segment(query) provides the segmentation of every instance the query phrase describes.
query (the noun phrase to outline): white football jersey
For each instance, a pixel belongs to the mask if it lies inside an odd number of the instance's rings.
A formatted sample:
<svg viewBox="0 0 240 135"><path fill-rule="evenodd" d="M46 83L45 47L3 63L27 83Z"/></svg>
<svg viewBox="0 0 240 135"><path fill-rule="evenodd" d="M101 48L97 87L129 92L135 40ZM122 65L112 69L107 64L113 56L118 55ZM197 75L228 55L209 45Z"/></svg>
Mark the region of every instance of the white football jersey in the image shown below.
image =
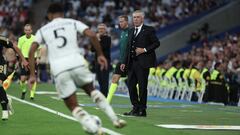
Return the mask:
<svg viewBox="0 0 240 135"><path fill-rule="evenodd" d="M35 41L39 43L39 44L43 44L47 45L49 64L50 62L51 72L52 72L54 76L64 71L86 64L84 57L81 55L79 47L77 41L77 32L83 34L84 30L85 30L89 27L83 23L82 22L71 19L63 18L56 18L49 23L40 28L37 32Z"/></svg>

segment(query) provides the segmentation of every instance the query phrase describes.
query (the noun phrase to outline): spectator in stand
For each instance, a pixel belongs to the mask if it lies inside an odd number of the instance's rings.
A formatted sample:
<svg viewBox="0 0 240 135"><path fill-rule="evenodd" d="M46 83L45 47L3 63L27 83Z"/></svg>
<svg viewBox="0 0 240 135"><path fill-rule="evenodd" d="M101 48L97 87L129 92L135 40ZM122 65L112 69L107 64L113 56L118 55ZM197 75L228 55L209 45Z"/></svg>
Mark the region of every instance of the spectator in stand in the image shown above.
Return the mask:
<svg viewBox="0 0 240 135"><path fill-rule="evenodd" d="M11 1L4 0L0 1L0 26L6 27L10 29L14 32L14 35L18 36L20 35L22 31L21 30L23 29L21 29L25 23L29 22L30 18L29 19L29 14L30 10L29 9L32 3L32 2L28 0L16 1L17 0Z"/></svg>
<svg viewBox="0 0 240 135"><path fill-rule="evenodd" d="M102 3L96 0L92 0L90 1L84 0L77 2L74 0L69 1L65 0L65 13L67 17L80 18L77 16L86 16L81 21L85 22L91 26L93 26L102 22L108 25L111 29L115 28L113 27L118 21L114 19L120 14L129 14L137 9L142 9L146 13L145 18L145 23L154 27L157 29L165 27L170 24L172 24L178 21L207 11L220 5L224 4L225 0L217 0L198 1L180 0L182 1L176 0L150 0L152 1L146 0L120 0L122 1L116 0L111 0L103 1Z"/></svg>

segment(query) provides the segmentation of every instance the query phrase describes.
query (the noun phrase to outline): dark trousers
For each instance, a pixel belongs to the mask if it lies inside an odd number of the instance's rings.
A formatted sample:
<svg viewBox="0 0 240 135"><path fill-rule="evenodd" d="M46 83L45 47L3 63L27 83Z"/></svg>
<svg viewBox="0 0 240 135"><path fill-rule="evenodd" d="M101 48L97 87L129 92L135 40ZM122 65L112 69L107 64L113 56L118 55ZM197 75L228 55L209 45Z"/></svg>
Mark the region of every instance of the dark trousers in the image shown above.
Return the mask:
<svg viewBox="0 0 240 135"><path fill-rule="evenodd" d="M147 108L147 92L148 78L149 70L148 68L144 68L139 64L138 60L134 60L130 63L128 71L128 88L131 102L133 106L133 109L140 110L142 109L143 110ZM139 94L137 91L137 83L139 87Z"/></svg>
<svg viewBox="0 0 240 135"><path fill-rule="evenodd" d="M208 97L208 101L211 102L220 102L225 104L226 106L228 103L228 91L224 82L218 81L210 81L209 84Z"/></svg>
<svg viewBox="0 0 240 135"><path fill-rule="evenodd" d="M96 66L96 76L99 83L101 93L106 97L107 97L108 93L108 89L109 87L108 88L109 82L109 74L110 70L109 69L105 70L106 69L102 70L101 71L100 66L98 63Z"/></svg>
<svg viewBox="0 0 240 135"><path fill-rule="evenodd" d="M234 105L237 106L239 98L239 93L238 95L239 91L239 85L237 84L230 84L229 87L230 85L229 98L229 103L230 105Z"/></svg>

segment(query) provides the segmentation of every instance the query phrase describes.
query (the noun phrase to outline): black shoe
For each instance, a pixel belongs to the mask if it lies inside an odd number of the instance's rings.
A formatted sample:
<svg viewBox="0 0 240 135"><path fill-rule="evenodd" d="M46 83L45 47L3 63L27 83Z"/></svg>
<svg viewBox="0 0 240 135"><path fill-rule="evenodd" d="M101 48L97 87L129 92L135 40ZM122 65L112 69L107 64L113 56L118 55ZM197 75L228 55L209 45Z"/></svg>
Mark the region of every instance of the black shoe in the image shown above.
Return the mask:
<svg viewBox="0 0 240 135"><path fill-rule="evenodd" d="M24 100L25 98L25 96L26 92L22 92L21 99Z"/></svg>
<svg viewBox="0 0 240 135"><path fill-rule="evenodd" d="M30 97L30 100L34 100L34 97Z"/></svg>
<svg viewBox="0 0 240 135"><path fill-rule="evenodd" d="M139 117L146 117L147 115L146 110L144 109L142 110L140 110L138 114Z"/></svg>
<svg viewBox="0 0 240 135"><path fill-rule="evenodd" d="M129 112L122 113L124 114L122 115L131 116L138 116L138 111L135 109L133 109Z"/></svg>

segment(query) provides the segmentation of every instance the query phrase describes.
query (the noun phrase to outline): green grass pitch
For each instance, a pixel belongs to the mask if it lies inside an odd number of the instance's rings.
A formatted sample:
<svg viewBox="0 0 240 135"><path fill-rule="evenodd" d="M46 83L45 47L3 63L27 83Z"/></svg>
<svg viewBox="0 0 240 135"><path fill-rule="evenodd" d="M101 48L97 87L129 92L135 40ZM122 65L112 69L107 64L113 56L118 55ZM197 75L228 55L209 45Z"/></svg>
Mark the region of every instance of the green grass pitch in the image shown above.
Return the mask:
<svg viewBox="0 0 240 135"><path fill-rule="evenodd" d="M81 94L78 97L79 103L84 105L83 108L92 114L98 115L102 120L104 127L125 135L240 135L240 131L212 130L201 130L179 129L167 129L154 126L157 124L185 124L194 125L192 124L201 125L240 125L240 107L227 107L223 106L200 104L194 104L178 102L171 102L149 101L147 111L148 115L146 118L134 117L121 117L129 123L124 129L115 129L104 113L97 109L88 96ZM13 106L15 111L14 115L10 116L9 121L0 121L0 135L84 135L85 133L82 129L79 123L56 115L35 107L13 100ZM37 94L34 101L30 101L28 92L25 100L60 112L70 116L71 114L64 105L62 100L56 100L57 94ZM131 109L129 98L114 96L112 104L116 113L121 114ZM13 84L7 92L8 94L19 98L21 94L20 88L18 84ZM37 91L48 91L55 92L54 86L49 84L38 84ZM80 89L79 92L84 93Z"/></svg>

